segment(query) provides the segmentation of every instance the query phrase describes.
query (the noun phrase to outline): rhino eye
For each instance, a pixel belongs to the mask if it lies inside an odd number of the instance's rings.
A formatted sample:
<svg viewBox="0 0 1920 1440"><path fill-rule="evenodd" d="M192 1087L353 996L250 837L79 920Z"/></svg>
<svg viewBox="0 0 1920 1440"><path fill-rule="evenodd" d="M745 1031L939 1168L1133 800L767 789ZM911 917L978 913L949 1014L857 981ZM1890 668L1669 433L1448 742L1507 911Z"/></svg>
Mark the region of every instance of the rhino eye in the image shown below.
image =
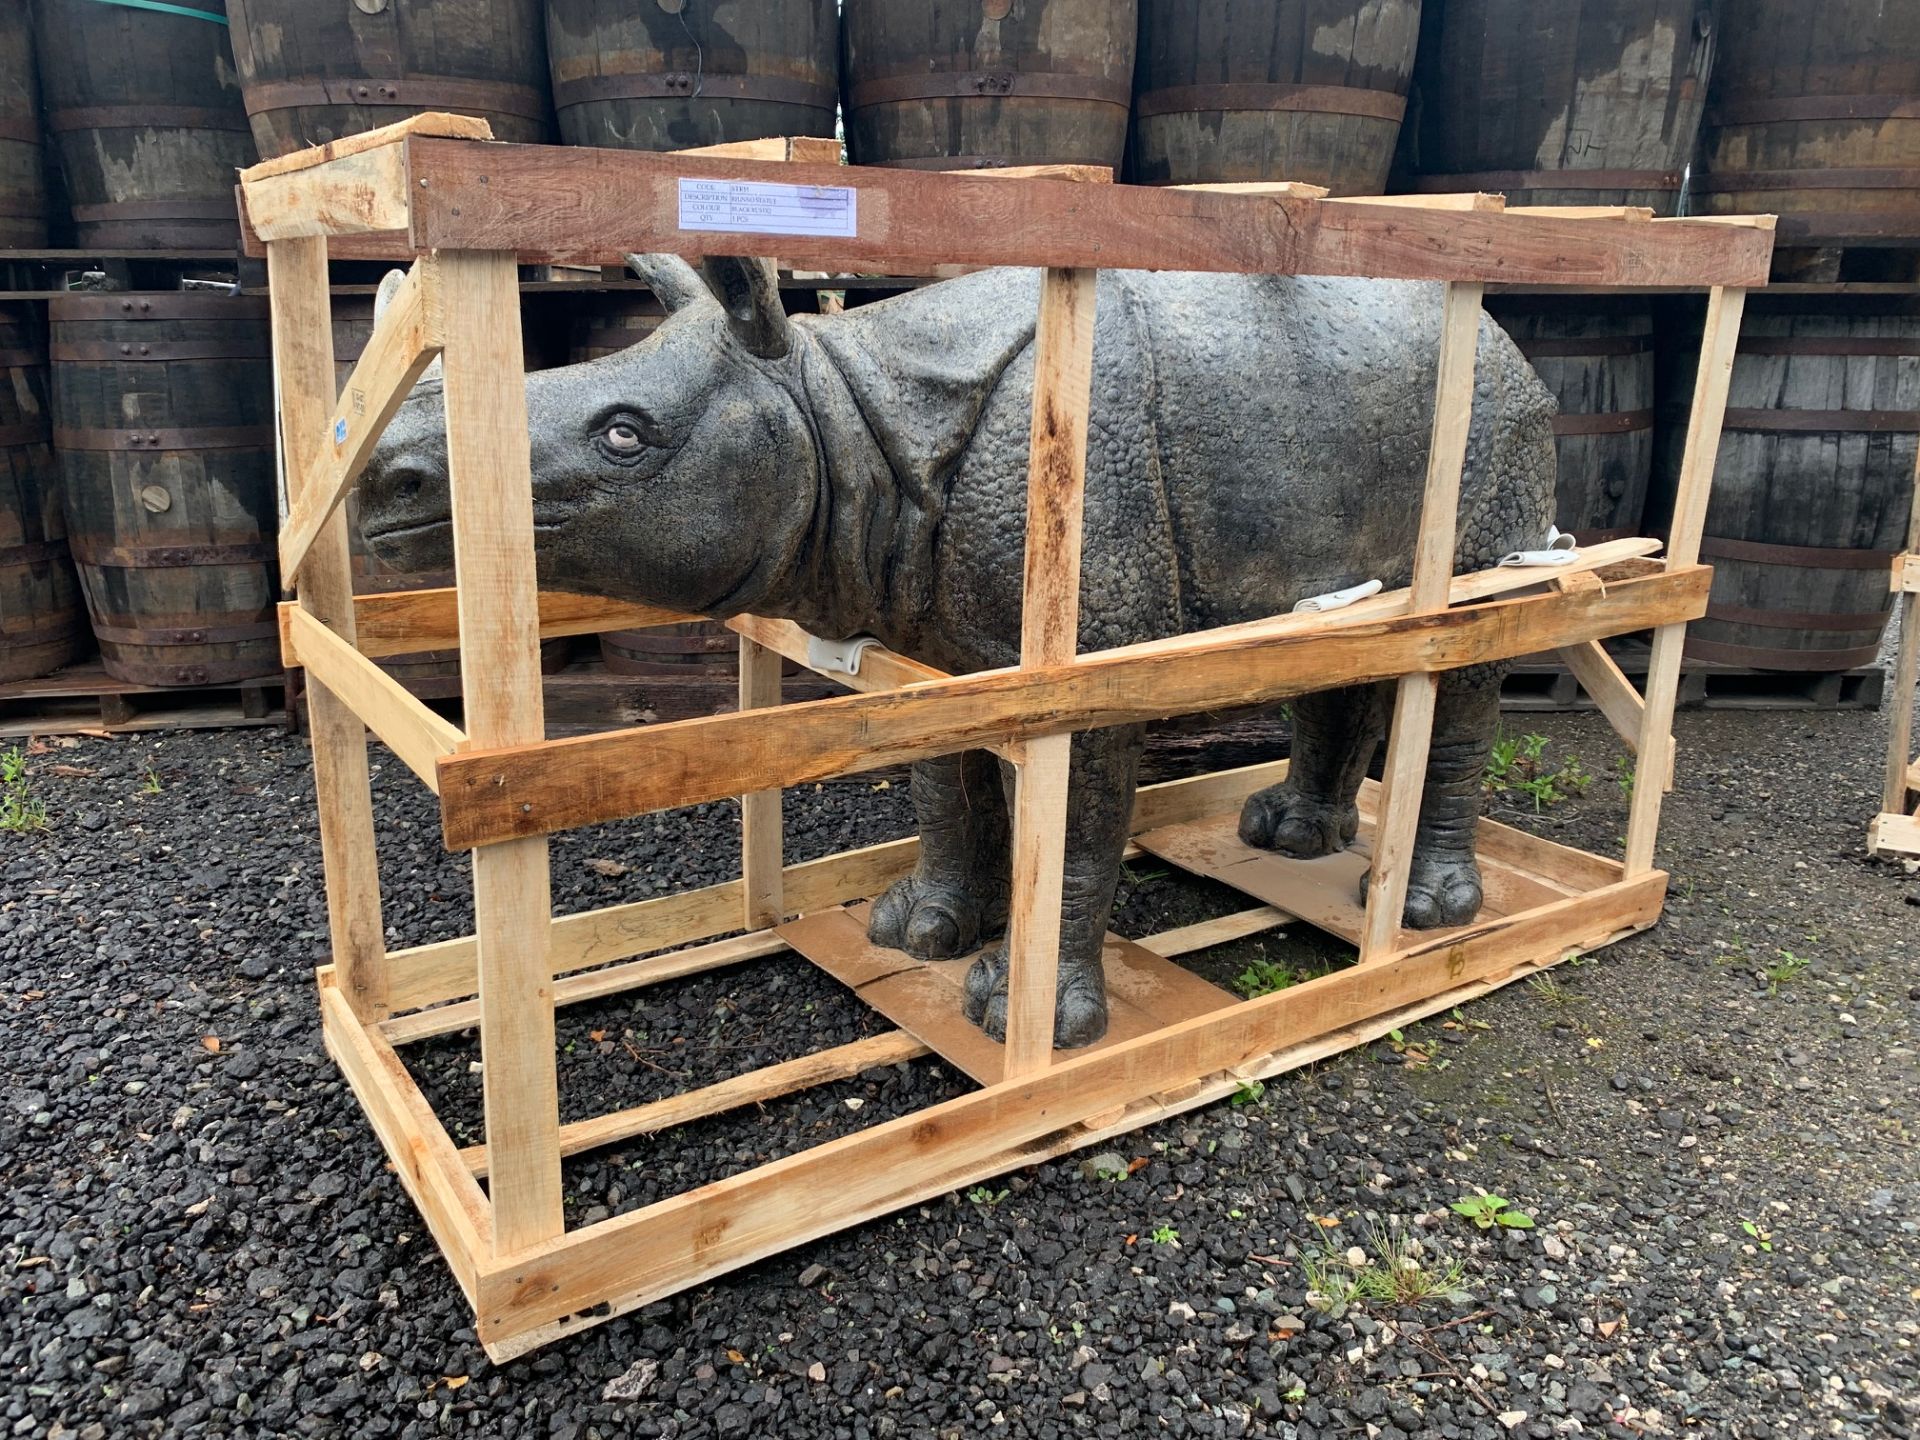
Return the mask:
<svg viewBox="0 0 1920 1440"><path fill-rule="evenodd" d="M608 427L604 433L607 444L615 450L629 453L639 450L643 443L638 430L630 424L619 422Z"/></svg>

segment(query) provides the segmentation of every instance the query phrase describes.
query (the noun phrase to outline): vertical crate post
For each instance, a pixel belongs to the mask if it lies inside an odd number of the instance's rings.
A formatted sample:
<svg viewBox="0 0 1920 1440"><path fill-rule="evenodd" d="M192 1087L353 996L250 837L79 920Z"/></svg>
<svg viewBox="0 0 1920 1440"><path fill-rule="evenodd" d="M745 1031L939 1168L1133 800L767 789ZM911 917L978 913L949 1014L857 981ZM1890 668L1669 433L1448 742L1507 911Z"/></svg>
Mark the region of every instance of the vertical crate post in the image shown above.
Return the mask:
<svg viewBox="0 0 1920 1440"><path fill-rule="evenodd" d="M754 931L778 925L784 919L782 790L775 789L742 796L742 871L744 894L743 928ZM739 704L741 711L778 706L782 701L782 655L742 635L739 640Z"/></svg>
<svg viewBox="0 0 1920 1440"><path fill-rule="evenodd" d="M445 398L465 716L468 735L476 748L506 747L545 739L531 493L531 462L520 333L517 262L513 253L448 251L439 256L445 282ZM542 837L509 840L473 851L484 1101L496 1257L503 1258L563 1233L553 995L550 958L551 901L548 841Z"/></svg>
<svg viewBox="0 0 1920 1440"><path fill-rule="evenodd" d="M1698 561L1746 298L1746 290L1714 287L1710 294L1694 396L1667 547L1669 566L1692 566ZM1625 856L1625 875L1629 879L1652 872L1666 779L1673 773L1674 744L1672 730L1687 625L1683 622L1657 628L1650 653L1641 734L1636 749L1638 782L1634 785Z"/></svg>
<svg viewBox="0 0 1920 1440"><path fill-rule="evenodd" d="M1470 428L1477 348L1484 286L1458 282L1447 285L1433 427L1409 603L1412 614L1446 607L1456 558L1459 497ZM1420 671L1400 678L1376 823L1361 952L1362 962L1383 957L1396 947L1406 898L1435 716L1439 675Z"/></svg>
<svg viewBox="0 0 1920 1440"><path fill-rule="evenodd" d="M1097 270L1049 268L1044 274L1037 327L1025 553L1021 666L1037 667L1069 663L1076 654L1088 420L1090 408ZM1071 734L1027 740L1018 763L1014 802L1005 1077L1016 1080L1045 1069L1051 1061L1055 1020Z"/></svg>
<svg viewBox="0 0 1920 1440"><path fill-rule="evenodd" d="M1900 635L1893 680L1893 710L1886 764L1882 813L1898 816L1907 813L1910 790L1920 789L1914 782L1913 737L1916 705L1915 688L1920 682L1920 594L1908 588L1900 595L1897 606ZM1913 502L1902 569L1907 585L1920 552L1920 457L1917 457Z"/></svg>
<svg viewBox="0 0 1920 1440"><path fill-rule="evenodd" d="M335 977L343 995L361 1022L374 1023L390 1015L388 974L365 726L352 709L325 685L309 681L309 721ZM326 238L316 237L273 241L268 250L273 352L278 379L281 451L289 508L299 505L328 446L335 386ZM297 589L300 606L350 644L356 639L347 515L341 506L320 533L299 569Z"/></svg>

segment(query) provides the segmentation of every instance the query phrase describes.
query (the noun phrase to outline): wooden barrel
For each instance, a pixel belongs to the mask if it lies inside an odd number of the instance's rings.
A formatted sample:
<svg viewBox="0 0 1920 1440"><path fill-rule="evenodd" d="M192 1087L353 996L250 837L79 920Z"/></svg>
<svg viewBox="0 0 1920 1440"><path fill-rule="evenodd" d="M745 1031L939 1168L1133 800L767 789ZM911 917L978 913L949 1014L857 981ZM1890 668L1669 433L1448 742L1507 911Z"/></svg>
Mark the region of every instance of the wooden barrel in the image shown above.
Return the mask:
<svg viewBox="0 0 1920 1440"><path fill-rule="evenodd" d="M541 0L228 0L235 58L255 139L263 157L274 158L310 145L385 126L426 110L484 116L499 140L538 144L550 140L548 79Z"/></svg>
<svg viewBox="0 0 1920 1440"><path fill-rule="evenodd" d="M1222 7L1197 0L1141 0L1132 155L1133 179L1148 184L1297 180L1327 186L1334 194L1379 194L1384 190L1404 115L1419 36L1421 0L1324 0L1308 7L1304 22L1294 5Z"/></svg>
<svg viewBox="0 0 1920 1440"><path fill-rule="evenodd" d="M231 249L239 243L234 173L256 159L230 56L223 0L177 0L168 10L139 8L96 0L41 0L34 6L40 78L50 130L56 138L80 246L110 249Z"/></svg>
<svg viewBox="0 0 1920 1440"><path fill-rule="evenodd" d="M855 163L933 170L1059 163L1120 167L1125 149L1137 40L1137 0L845 0L842 18L845 125L850 158Z"/></svg>
<svg viewBox="0 0 1920 1440"><path fill-rule="evenodd" d="M1750 299L1736 360L1701 555L1716 568L1707 618L1691 626L1686 653L1700 659L1755 668L1830 672L1874 663L1891 606L1888 571L1907 534L1920 429L1920 304L1841 297ZM1696 306L1677 330L1673 363L1662 366L1661 437L1651 513L1670 514L1697 360L1701 320Z"/></svg>
<svg viewBox="0 0 1920 1440"><path fill-rule="evenodd" d="M1784 244L1829 242L1856 245L1920 240L1920 6L1883 0L1743 0L1736 11L1730 6L1714 78L1696 187L1705 213L1774 213L1780 215L1779 236Z"/></svg>
<svg viewBox="0 0 1920 1440"><path fill-rule="evenodd" d="M685 0L637 0L616 7L599 0L546 0L547 32L555 104L565 144L663 151L784 135L833 137L838 103L838 19L834 0L788 0L779 4L690 4Z"/></svg>
<svg viewBox="0 0 1920 1440"><path fill-rule="evenodd" d="M46 245L48 207L38 85L33 56L29 20L25 5L12 5L0 10L0 248L34 248Z"/></svg>
<svg viewBox="0 0 1920 1440"><path fill-rule="evenodd" d="M1699 130L1716 43L1718 0L1450 0L1427 7L1402 158L1412 190L1426 192L1487 191L1506 193L1511 205L1640 205L1673 215Z"/></svg>
<svg viewBox="0 0 1920 1440"><path fill-rule="evenodd" d="M216 685L277 671L276 494L270 337L266 298L174 293L66 296L52 301L55 447L60 457L70 537L106 670L116 678L149 685Z"/></svg>
<svg viewBox="0 0 1920 1440"><path fill-rule="evenodd" d="M737 669L738 638L719 621L698 621L650 628L601 633L599 640L603 659L609 671L629 675L688 676L707 669L723 673Z"/></svg>
<svg viewBox="0 0 1920 1440"><path fill-rule="evenodd" d="M0 305L0 682L41 677L73 659L82 647L85 627L79 589L67 547L56 462L52 450L45 335L32 306Z"/></svg>
<svg viewBox="0 0 1920 1440"><path fill-rule="evenodd" d="M569 363L583 363L619 353L647 339L666 317L665 309L649 291L616 291L579 297L574 304L569 333Z"/></svg>
<svg viewBox="0 0 1920 1440"><path fill-rule="evenodd" d="M1644 298L1508 297L1489 298L1487 310L1511 335L1560 404L1553 423L1558 463L1557 526L1587 544L1640 535L1653 457L1656 388L1653 311Z"/></svg>

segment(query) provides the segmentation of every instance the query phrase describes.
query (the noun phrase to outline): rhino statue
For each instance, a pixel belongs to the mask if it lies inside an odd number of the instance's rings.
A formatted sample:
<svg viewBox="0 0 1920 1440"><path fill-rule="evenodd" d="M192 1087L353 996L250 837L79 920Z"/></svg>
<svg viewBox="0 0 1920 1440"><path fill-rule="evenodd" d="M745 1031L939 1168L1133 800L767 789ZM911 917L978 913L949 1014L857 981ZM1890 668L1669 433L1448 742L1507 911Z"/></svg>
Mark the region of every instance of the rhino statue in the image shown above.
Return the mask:
<svg viewBox="0 0 1920 1440"><path fill-rule="evenodd" d="M544 587L725 617L748 613L791 620L827 640L873 635L890 648L955 673L1018 663L1029 423L1040 272L980 271L840 315L787 317L765 261L632 257L670 314L645 342L611 357L528 377L538 574ZM1439 285L1328 278L1105 272L1099 277L1078 643L1082 653L1261 618L1359 582L1408 583L1434 408L1443 298ZM870 939L926 959L965 955L1004 930L1010 898L1007 774L990 753L969 750L916 764L911 794L922 837L918 866L873 905ZM1478 570L1545 537L1554 499L1553 400L1505 333L1482 318L1456 568ZM1121 726L1076 735L1072 749L1055 1043L1085 1046L1103 1035L1108 1017L1100 958L1129 822L1144 729ZM1499 671L1485 667L1444 676L1404 919L1415 928L1466 923L1483 900L1474 851L1480 778L1496 726ZM1301 858L1336 852L1357 834L1356 793L1385 727L1389 687L1361 686L1299 699L1289 778L1248 798L1238 825L1246 842ZM374 552L403 570L447 569L452 559L442 399L430 381L402 407L361 482L361 523ZM994 1037L1004 1035L1008 962L1004 942L982 952L967 976L965 1012Z"/></svg>

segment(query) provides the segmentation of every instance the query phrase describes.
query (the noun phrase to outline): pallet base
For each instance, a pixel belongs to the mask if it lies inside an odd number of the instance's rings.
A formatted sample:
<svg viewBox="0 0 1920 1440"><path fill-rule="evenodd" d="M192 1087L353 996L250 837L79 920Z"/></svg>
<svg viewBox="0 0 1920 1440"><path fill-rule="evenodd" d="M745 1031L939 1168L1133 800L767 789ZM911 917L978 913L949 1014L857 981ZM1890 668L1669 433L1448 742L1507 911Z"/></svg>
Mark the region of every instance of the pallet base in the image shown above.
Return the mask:
<svg viewBox="0 0 1920 1440"><path fill-rule="evenodd" d="M1886 674L1876 666L1831 673L1767 671L1685 659L1675 708L1750 711L1795 710L1879 710L1885 701ZM1501 709L1513 713L1588 712L1598 707L1563 665L1550 660L1518 662L1509 673L1502 687ZM1625 675L1643 686L1649 658L1644 646L1608 647Z"/></svg>
<svg viewBox="0 0 1920 1440"><path fill-rule="evenodd" d="M323 970L320 978L328 1044L476 1308L480 1338L498 1363L814 1238L1228 1097L1241 1087L1331 1056L1656 923L1666 888L1663 872L1623 881L1620 865L1483 820L1480 838L1490 904L1470 927L1402 936L1395 952L1252 1001L1240 1001L1162 958L1301 918L1352 940L1363 919L1355 894L1377 803L1377 786L1363 787L1360 846L1327 859L1299 863L1241 847L1233 834L1241 798L1285 775L1282 763L1142 791L1139 848L1243 890L1271 906L1136 943L1112 939L1107 954L1115 1027L1099 1047L1059 1053L1043 1076L1015 1083L998 1080L1003 1049L963 1021L958 998L967 960L927 965L866 944L864 907L829 909L779 927L753 955L789 945L841 980L919 1043L984 1085L966 1096L559 1238L529 1254L495 1261L474 1174L484 1162L455 1148L392 1048L392 1036L438 1033L447 1027L399 1020L362 1026ZM764 1100L800 1087L757 1087L779 1067L680 1098L689 1115L716 1111L700 1097L732 1088ZM639 966L623 990L675 972ZM602 1132L614 1138L632 1129L613 1119Z"/></svg>
<svg viewBox="0 0 1920 1440"><path fill-rule="evenodd" d="M37 679L0 683L0 739L43 734L123 734L170 730L254 727L285 724L285 676L279 672L222 686L167 688L148 687L112 679L96 661L71 667Z"/></svg>

